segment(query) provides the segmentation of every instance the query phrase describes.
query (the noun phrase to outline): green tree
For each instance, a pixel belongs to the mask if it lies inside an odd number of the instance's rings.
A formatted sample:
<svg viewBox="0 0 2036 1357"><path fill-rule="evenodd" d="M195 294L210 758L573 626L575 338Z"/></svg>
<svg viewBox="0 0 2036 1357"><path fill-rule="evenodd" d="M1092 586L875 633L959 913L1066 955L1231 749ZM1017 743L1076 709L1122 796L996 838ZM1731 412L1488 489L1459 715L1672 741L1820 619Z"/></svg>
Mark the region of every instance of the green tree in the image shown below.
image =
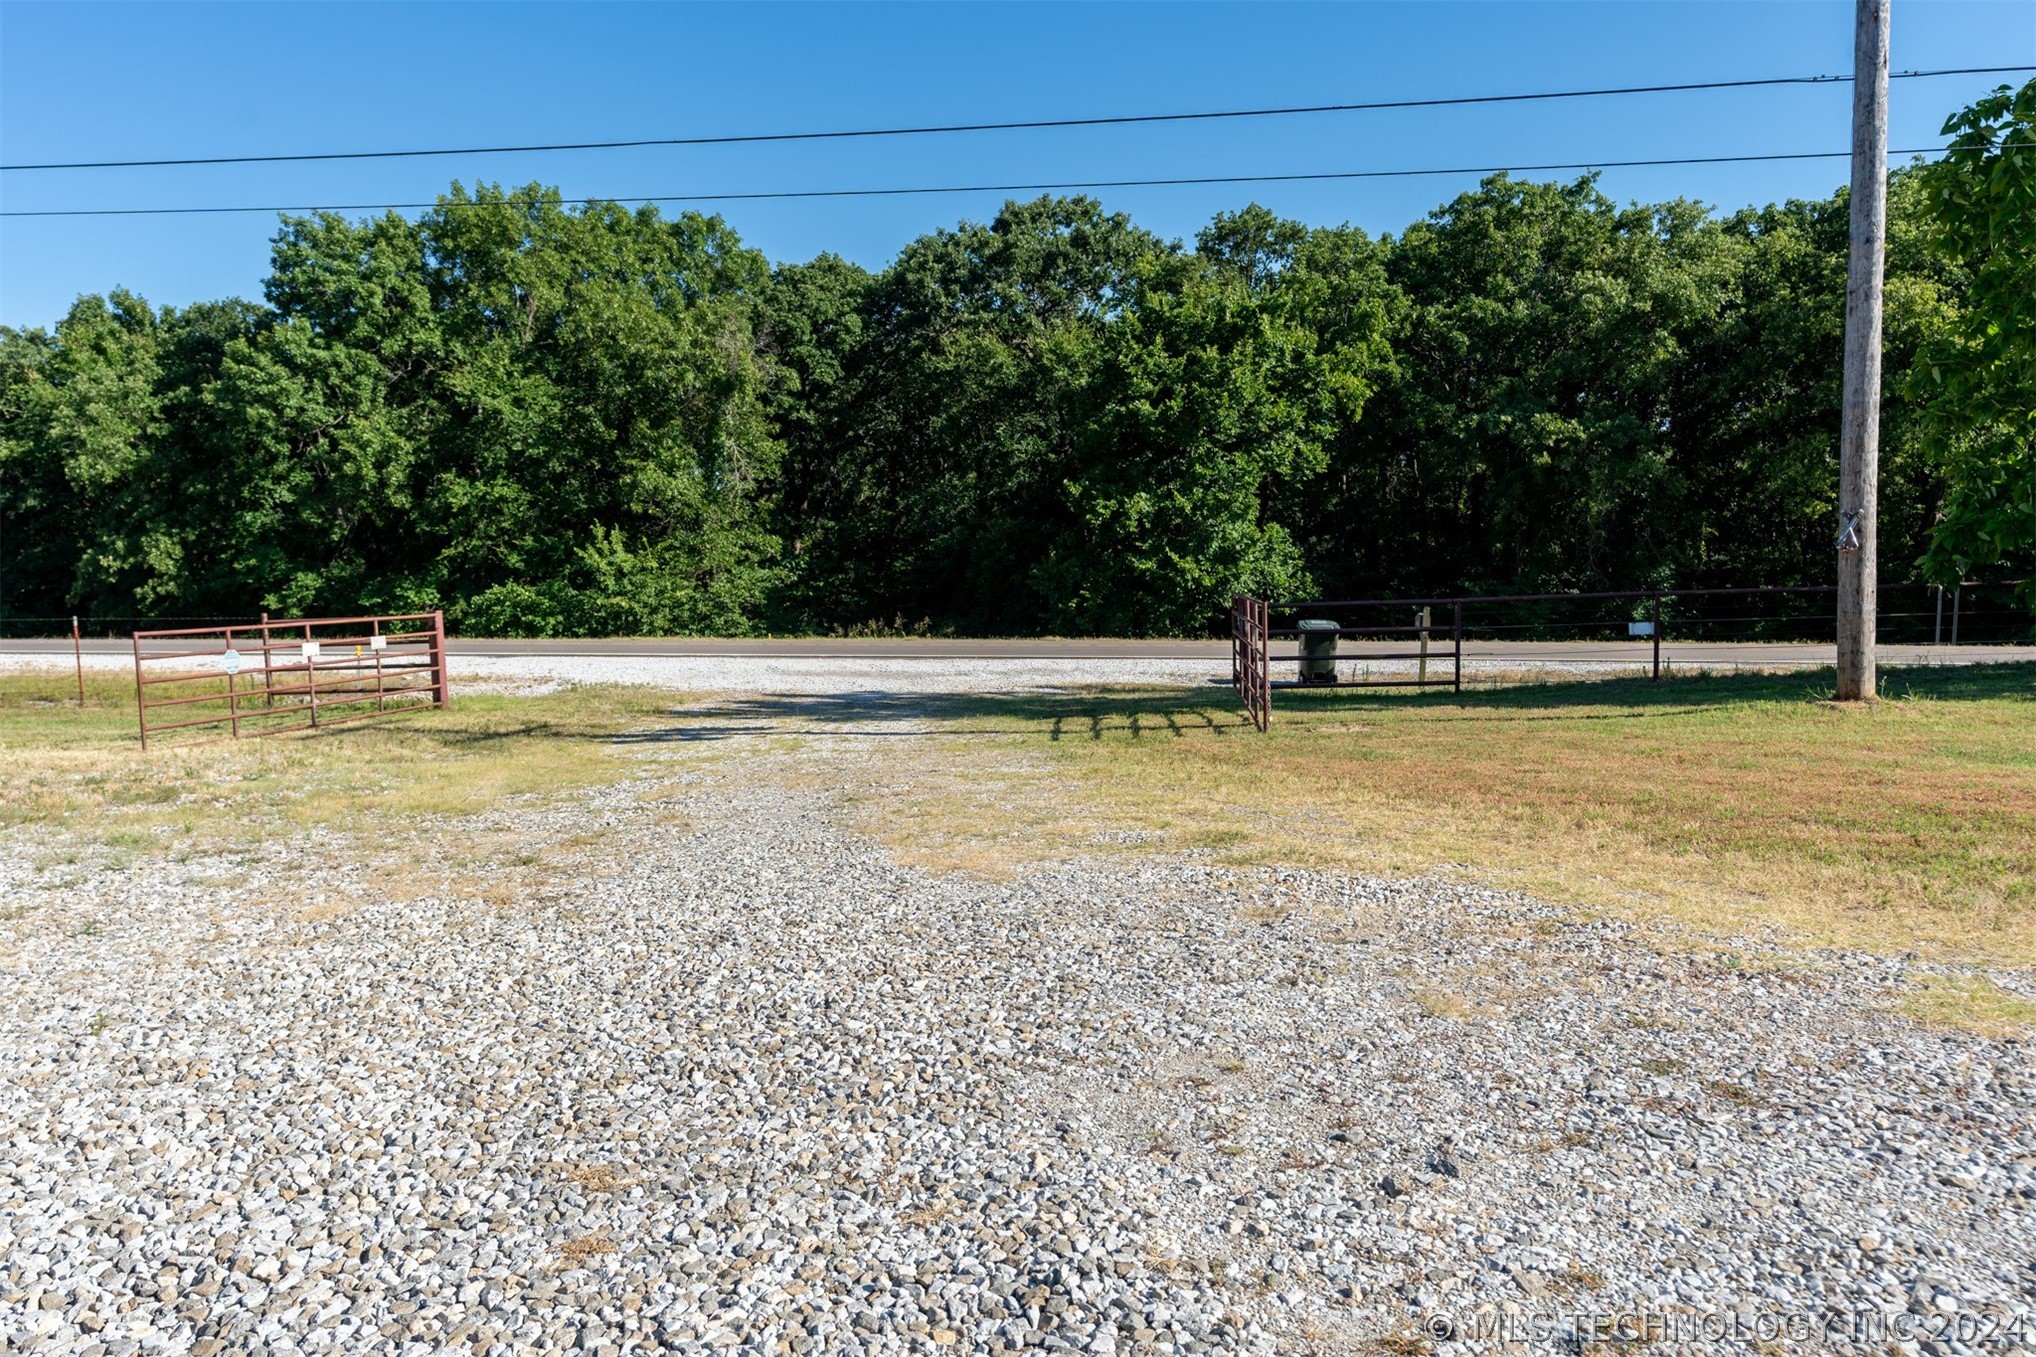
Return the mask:
<svg viewBox="0 0 2036 1357"><path fill-rule="evenodd" d="M1925 403L1929 442L1947 483L1947 494L1924 566L1940 582L1953 583L1971 569L2011 560L2027 565L2036 547L2036 80L2012 92L2005 87L1948 119L1942 131L1954 139L1941 159L1919 171L1934 241L1967 275L1963 313L1948 333L1924 350L1914 370L1914 388Z"/></svg>
<svg viewBox="0 0 2036 1357"><path fill-rule="evenodd" d="M3 567L10 611L60 613L76 606L88 613L130 610L108 607L124 587L141 590L139 601L155 602L146 585L152 576L175 569L175 546L161 532L154 513L135 513L126 491L163 433L158 317L146 301L118 289L108 297L82 297L50 333L0 331L0 397L5 423L0 438L0 516L6 521L7 559Z"/></svg>
<svg viewBox="0 0 2036 1357"><path fill-rule="evenodd" d="M989 633L1037 631L1054 611L1037 570L1043 547L1067 520L1062 485L1077 455L1079 412L1108 330L1141 261L1170 247L1088 198L1009 203L990 224L968 223L912 241L865 295L861 342L845 366L854 401L833 414L833 466L823 489L806 571L827 583L826 603L835 621L938 619L947 626Z"/></svg>
<svg viewBox="0 0 2036 1357"><path fill-rule="evenodd" d="M1499 174L1389 243L1385 273L1408 302L1394 335L1395 377L1336 441L1327 514L1310 532L1311 545L1332 588L1400 592L1631 587L1661 580L1674 529L1659 512L1671 495L1675 388L1694 345L1717 321L1730 254L1701 207L1687 202L1620 209L1586 178L1567 185L1520 183Z"/></svg>
<svg viewBox="0 0 2036 1357"><path fill-rule="evenodd" d="M157 311L126 293L84 298L51 330L0 331L0 607L50 615L444 608L465 630L541 634L830 628L888 619L971 632L1199 631L1233 592L1366 594L1800 582L1826 572L1836 452L1846 236L1844 194L1719 216L1694 203L1615 205L1591 181L1534 185L1495 176L1394 238L1286 221L1258 206L1217 216L1186 250L1085 198L1043 198L918 238L877 275L832 256L772 270L718 218L563 203L554 189L456 186L422 219L284 218L262 299ZM1943 165L1897 172L1890 188L1881 540L1891 573L1927 549L1939 573L2032 557L2029 179L2027 89L1953 119L1961 145Z"/></svg>
<svg viewBox="0 0 2036 1357"><path fill-rule="evenodd" d="M431 286L448 347L440 404L448 419L434 437L423 514L445 590L468 627L505 632L742 632L756 627L775 576L777 543L759 506L758 487L774 474L779 448L763 412L769 369L756 352L748 300L767 283L767 265L717 219L691 214L667 221L651 207L632 212L607 203L567 212L554 191L533 185L509 194L494 188L454 194L418 225L429 255Z"/></svg>
<svg viewBox="0 0 2036 1357"><path fill-rule="evenodd" d="M1057 630L1122 634L1195 632L1217 617L1235 591L1294 598L1312 586L1301 548L1276 507L1312 483L1326 465L1328 441L1339 426L1357 419L1386 358L1391 290L1360 232L1316 232L1255 206L1214 220L1192 256L1152 254L1133 272L1082 401L1075 460L1061 480L1067 522L1033 573Z"/></svg>
<svg viewBox="0 0 2036 1357"><path fill-rule="evenodd" d="M844 528L836 516L846 512L843 466L858 460L846 450L859 441L863 367L874 275L829 253L807 264L779 266L757 301L755 326L758 349L770 366L770 378L763 391L766 415L783 447L776 475L764 491L775 535L783 542L782 577L770 610L772 621L785 628L839 616L840 585L827 552Z"/></svg>
<svg viewBox="0 0 2036 1357"><path fill-rule="evenodd" d="M1718 223L1729 267L1710 282L1721 291L1716 320L1691 339L1675 383L1668 436L1674 487L1656 507L1671 530L1664 544L1673 582L1690 586L1783 585L1819 580L1830 570L1830 530L1836 503L1848 217L1846 194L1741 211ZM1919 183L1904 170L1891 181L1886 271L1881 455L1883 559L1891 579L1906 579L1909 565L1924 548L1939 494L1939 477L1921 448L1915 404L1906 397L1906 369L1920 347L1950 323L1962 285L1957 272L1930 247L1921 225Z"/></svg>

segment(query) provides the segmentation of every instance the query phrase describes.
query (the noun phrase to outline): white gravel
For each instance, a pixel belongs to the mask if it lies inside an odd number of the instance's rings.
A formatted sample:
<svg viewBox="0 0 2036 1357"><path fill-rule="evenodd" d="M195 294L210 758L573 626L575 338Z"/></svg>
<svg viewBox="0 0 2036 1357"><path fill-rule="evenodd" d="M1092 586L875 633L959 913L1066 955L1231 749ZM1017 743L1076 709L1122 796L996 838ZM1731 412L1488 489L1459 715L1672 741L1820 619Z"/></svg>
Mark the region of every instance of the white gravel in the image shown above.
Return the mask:
<svg viewBox="0 0 2036 1357"><path fill-rule="evenodd" d="M516 898L395 899L382 871L348 867L341 841L314 837L257 860L155 861L81 882L8 860L0 953L0 1350L39 1354L433 1352L1351 1351L1398 1333L1446 1353L1496 1350L1471 1329L1634 1312L1700 1335L1663 1350L1882 1353L2036 1351L2036 1085L2028 1045L1927 1032L1889 1014L1909 962L1833 953L1750 966L1722 953L1654 951L1639 934L1456 882L1217 870L1189 856L1091 857L994 882L903 867L844 823L842 793L883 784L884 739L645 744L645 778L561 804L512 804L482 820L551 860L550 886Z"/></svg>
<svg viewBox="0 0 2036 1357"><path fill-rule="evenodd" d="M887 693L963 693L1068 691L1099 686L1211 688L1229 684L1228 664L1220 660L1160 659L981 660L942 658L901 659L612 656L455 656L449 662L456 697L462 684L538 693L571 684L621 684L660 687L682 692L793 695L843 695ZM1644 664L1603 662L1573 663L1466 660L1465 673L1468 682L1531 669L1568 674L1645 673ZM0 654L0 670L71 671L71 655ZM1341 675L1413 676L1415 663L1384 662L1342 664ZM94 672L133 672L131 656L85 655L84 668Z"/></svg>

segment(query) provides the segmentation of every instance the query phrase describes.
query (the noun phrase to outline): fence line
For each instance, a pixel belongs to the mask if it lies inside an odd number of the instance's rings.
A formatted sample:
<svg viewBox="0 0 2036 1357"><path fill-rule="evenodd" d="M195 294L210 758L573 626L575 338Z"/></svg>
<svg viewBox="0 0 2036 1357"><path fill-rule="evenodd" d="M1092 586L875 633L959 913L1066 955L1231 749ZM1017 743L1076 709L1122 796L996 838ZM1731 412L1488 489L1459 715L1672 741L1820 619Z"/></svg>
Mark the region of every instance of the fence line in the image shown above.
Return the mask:
<svg viewBox="0 0 2036 1357"><path fill-rule="evenodd" d="M1663 675L1663 645L1674 629L1686 643L1717 639L1688 633L1731 626L1763 632L1753 642L1826 644L1835 622L1831 612L1792 613L1772 605L1790 595L1822 599L1836 595L1835 585L1812 585L1358 599L1322 599L1270 604L1241 595L1233 602L1232 618L1263 618L1263 637L1296 640L1295 653L1260 657L1260 663L1298 663L1297 678L1278 687L1427 687L1448 684L1461 692L1463 647L1467 637L1551 640L1619 628L1632 640L1648 642L1644 663L1655 680ZM1881 628L1884 644L1910 644L1889 631L1926 630L1931 645L1944 645L1948 619L1950 644L1961 644L1961 622L1974 614L1963 606L1965 588L2020 588L2022 580L1980 585L1906 587L1927 590L1924 611L1880 611L1878 622L1919 624L1910 628ZM1413 677L1373 677L1367 668L1356 678L1342 679L1336 666L1334 642L1347 639L1390 645L1411 633L1420 639L1420 650L1371 650L1341 657L1346 662L1420 663ZM1434 680L1427 675L1430 658L1431 611L1448 607L1453 677ZM1750 615L1702 616L1683 614L1675 605L1686 600L1745 600L1761 610ZM1239 680L1239 690L1255 725L1265 730L1270 724L1271 685L1267 685L1262 712ZM1571 663L1640 662L1629 649L1617 654L1567 654L1561 660ZM2036 640L2036 613L2002 610L1989 615L2016 617L2019 639ZM1518 621L1466 622L1465 609L1504 610ZM1597 617L1550 616L1548 612L1590 604ZM1364 614L1397 614L1389 621L1365 621ZM1795 636L1777 635L1777 628L1798 627ZM1802 628L1819 632L1813 642L1801 635ZM1286 625L1272 626L1273 617L1288 619ZM1233 655L1246 647L1234 641Z"/></svg>

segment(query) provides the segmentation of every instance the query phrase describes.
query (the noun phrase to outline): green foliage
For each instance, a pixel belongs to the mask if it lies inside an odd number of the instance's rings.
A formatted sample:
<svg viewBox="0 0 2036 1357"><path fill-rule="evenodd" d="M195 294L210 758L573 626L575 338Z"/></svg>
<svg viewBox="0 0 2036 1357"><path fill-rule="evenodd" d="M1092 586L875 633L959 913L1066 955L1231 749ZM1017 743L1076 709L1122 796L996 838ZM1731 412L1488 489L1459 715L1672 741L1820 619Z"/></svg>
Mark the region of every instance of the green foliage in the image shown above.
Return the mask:
<svg viewBox="0 0 2036 1357"><path fill-rule="evenodd" d="M1190 246L1160 239L1088 198L1042 198L911 241L881 273L829 256L772 269L719 219L602 204L568 209L553 189L457 186L421 219L284 218L262 299L157 311L124 292L82 299L50 332L0 330L0 611L108 616L445 610L469 634L714 633L917 626L984 633L1201 632L1238 590L1277 596L1807 582L1829 573L1847 244L1844 195L1717 216L1693 202L1618 206L1590 180L1536 185L1498 176L1447 203L1397 239L1287 221L1258 206L1217 216ZM2029 89L1954 118L1960 148L1941 166L1897 172L1891 190L1881 500L1885 561L1930 557L1939 572L2028 560L2032 546L2032 190L2028 163Z"/></svg>
<svg viewBox="0 0 2036 1357"><path fill-rule="evenodd" d="M1929 223L1936 247L1966 272L1963 314L1923 354L1912 384L1926 404L1929 441L1948 487L1942 514L1931 541L1925 569L1940 582L1953 582L1975 567L1991 565L2036 547L2036 80L2012 92L2006 87L1947 120L1942 132L1954 138L1942 159L1920 171Z"/></svg>
<svg viewBox="0 0 2036 1357"><path fill-rule="evenodd" d="M779 448L763 404L770 370L751 338L751 298L768 277L765 264L717 220L603 206L569 213L552 190L457 189L415 224L393 215L355 224L332 214L285 220L274 242L265 308L230 303L157 316L127 294L82 300L52 334L0 334L4 427L0 512L29 530L9 533L4 585L9 609L42 612L290 614L445 606L458 623L512 635L745 630L756 626L777 575L778 550L758 488L775 473Z"/></svg>
<svg viewBox="0 0 2036 1357"><path fill-rule="evenodd" d="M1293 598L1314 587L1301 550L1288 527L1267 514L1268 504L1315 480L1326 467L1329 441L1339 427L1357 418L1389 353L1385 337L1392 294L1361 234L1334 241L1256 208L1213 222L1194 255L1149 254L1126 280L1120 315L1109 328L1082 401L1060 494L1066 517L1032 573L1056 631L1126 634L1193 632L1205 624L1212 604L1237 591ZM1318 268L1332 254L1340 269L1328 275ZM1339 288L1359 294L1355 306L1335 295Z"/></svg>

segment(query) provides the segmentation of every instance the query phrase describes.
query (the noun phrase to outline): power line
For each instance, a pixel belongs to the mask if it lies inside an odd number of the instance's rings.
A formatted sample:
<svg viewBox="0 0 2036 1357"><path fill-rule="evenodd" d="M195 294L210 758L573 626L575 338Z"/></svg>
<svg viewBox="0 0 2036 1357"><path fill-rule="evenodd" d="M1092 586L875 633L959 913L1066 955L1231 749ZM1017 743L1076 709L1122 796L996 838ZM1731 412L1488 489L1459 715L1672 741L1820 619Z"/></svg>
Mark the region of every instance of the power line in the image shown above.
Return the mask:
<svg viewBox="0 0 2036 1357"><path fill-rule="evenodd" d="M1495 104L1714 90L1851 83L1851 75L1816 75L1686 83L1198 112L1128 115L859 129L618 140L567 143L234 156L216 156L0 165L0 172L256 164L689 146L705 146L1109 126ZM1918 79L1957 75L2012 74L2036 71L2036 66L2020 65L1923 70L1892 73L1890 79Z"/></svg>
<svg viewBox="0 0 2036 1357"><path fill-rule="evenodd" d="M588 206L611 202L656 204L912 196L996 192L1005 193L1127 188L1313 182L1465 175L1779 162L1848 158L1850 151L1834 151L1481 166L1047 182L616 196L561 199L565 205ZM208 206L0 211L0 218L143 216L311 212L392 211L502 207L501 200L440 200L436 201L262 206ZM1940 154L1946 147L1891 150L1889 156Z"/></svg>

